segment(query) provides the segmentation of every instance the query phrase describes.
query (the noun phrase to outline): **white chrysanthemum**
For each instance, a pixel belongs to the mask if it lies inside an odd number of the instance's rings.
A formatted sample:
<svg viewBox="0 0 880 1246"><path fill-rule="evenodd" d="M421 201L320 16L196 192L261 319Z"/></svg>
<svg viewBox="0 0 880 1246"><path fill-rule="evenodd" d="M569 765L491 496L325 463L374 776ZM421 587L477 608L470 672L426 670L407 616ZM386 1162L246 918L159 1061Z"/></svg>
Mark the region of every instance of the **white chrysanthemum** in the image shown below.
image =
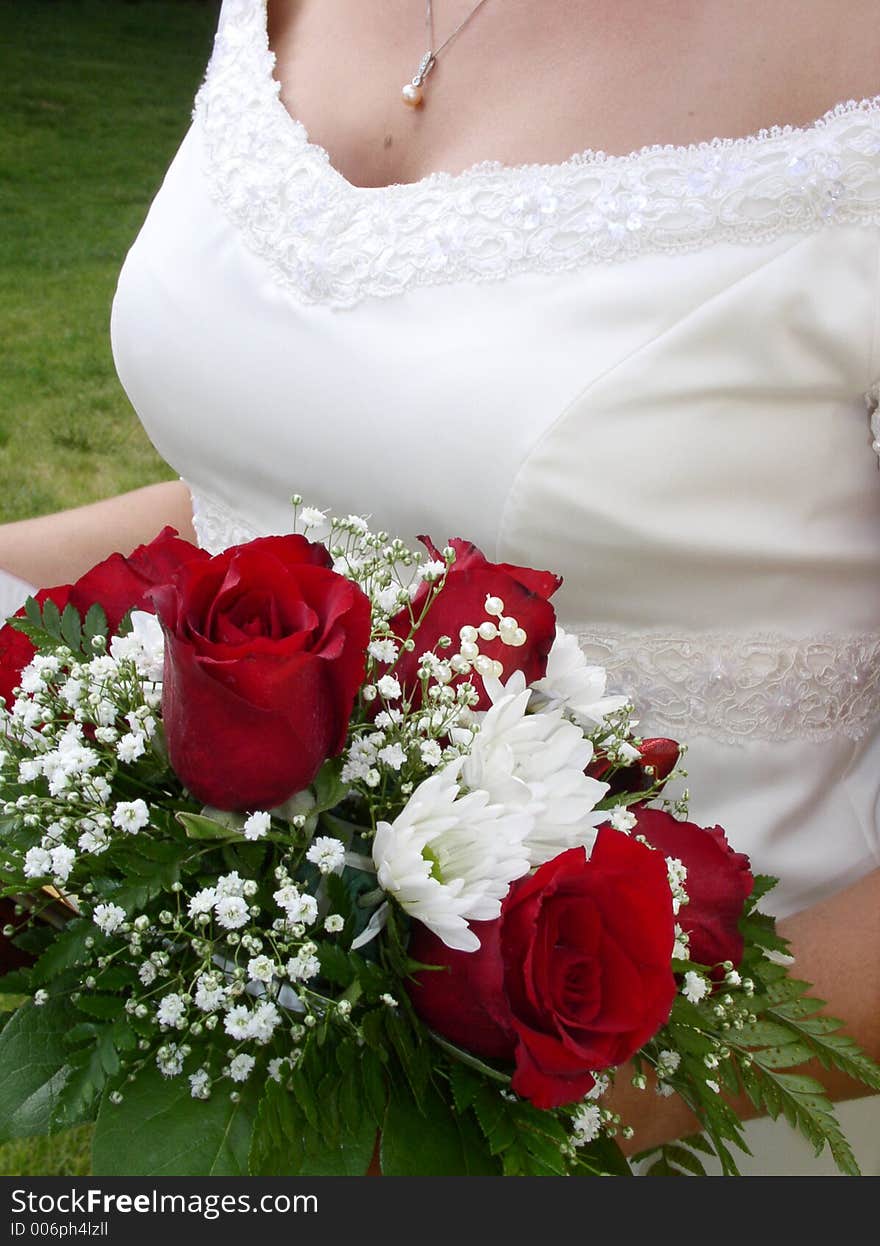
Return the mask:
<svg viewBox="0 0 880 1246"><path fill-rule="evenodd" d="M344 866L345 856L345 846L340 840L330 836L320 836L313 841L306 854L306 859L316 865L321 874L341 873Z"/></svg>
<svg viewBox="0 0 880 1246"><path fill-rule="evenodd" d="M152 682L161 682L163 678L164 656L164 637L158 618L153 614L143 611L134 611L131 616L132 629L127 637L111 637L109 648L110 657L117 662L125 660L132 661L141 677Z"/></svg>
<svg viewBox="0 0 880 1246"><path fill-rule="evenodd" d="M606 695L607 672L603 667L589 664L575 636L557 625L555 640L549 652L545 676L532 685L536 695L532 704L534 708L561 708L589 731L601 725L607 715L621 709L629 699L622 695Z"/></svg>
<svg viewBox="0 0 880 1246"><path fill-rule="evenodd" d="M379 883L408 913L432 930L447 946L466 951L476 950L480 943L467 922L496 919L511 882L527 873L530 865L524 843L534 826L530 813L493 802L485 789L462 794L458 783L459 761L420 783L393 823L379 822L372 851Z"/></svg>
<svg viewBox="0 0 880 1246"><path fill-rule="evenodd" d="M462 777L465 787L488 791L491 801L528 812L534 823L526 842L531 866L538 866L572 847L592 848L598 826L608 815L594 808L608 791L608 785L583 774L593 755L592 746L579 727L565 718L560 708L529 714L530 693L522 672L516 672L504 687L496 681L485 681L494 705L482 716L471 750L463 762Z"/></svg>

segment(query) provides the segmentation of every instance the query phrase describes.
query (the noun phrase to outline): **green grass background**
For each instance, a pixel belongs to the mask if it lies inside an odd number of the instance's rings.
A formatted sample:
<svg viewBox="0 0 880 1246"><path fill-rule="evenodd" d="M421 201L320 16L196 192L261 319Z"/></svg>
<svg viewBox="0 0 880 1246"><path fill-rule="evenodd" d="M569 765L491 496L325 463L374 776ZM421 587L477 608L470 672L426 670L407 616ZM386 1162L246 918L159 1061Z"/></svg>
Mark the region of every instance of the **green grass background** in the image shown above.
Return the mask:
<svg viewBox="0 0 880 1246"><path fill-rule="evenodd" d="M109 312L119 268L189 122L193 98L209 56L218 5L209 0L0 0L0 511L0 520L11 520L75 505L173 476L149 444L115 376L109 345Z"/></svg>
<svg viewBox="0 0 880 1246"><path fill-rule="evenodd" d="M115 376L109 342L109 314L118 270L189 122L193 97L208 59L219 5L213 0L0 0L0 522L56 510L174 476L151 447ZM81 1175L89 1172L89 1130L86 1126L54 1139L27 1139L0 1147L0 1175Z"/></svg>

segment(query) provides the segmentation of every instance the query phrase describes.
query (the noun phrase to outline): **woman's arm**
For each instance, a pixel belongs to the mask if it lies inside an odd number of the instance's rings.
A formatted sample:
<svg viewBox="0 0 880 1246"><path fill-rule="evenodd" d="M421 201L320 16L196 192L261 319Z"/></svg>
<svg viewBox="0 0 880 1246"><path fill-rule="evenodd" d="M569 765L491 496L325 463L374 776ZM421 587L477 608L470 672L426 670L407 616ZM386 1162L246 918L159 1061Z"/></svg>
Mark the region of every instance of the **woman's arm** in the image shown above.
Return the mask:
<svg viewBox="0 0 880 1246"><path fill-rule="evenodd" d="M44 587L73 581L114 551L128 553L138 545L150 540L166 525L171 524L185 538L195 541L189 489L180 480L152 485L81 507L0 526L0 567L33 584Z"/></svg>
<svg viewBox="0 0 880 1246"><path fill-rule="evenodd" d="M854 885L779 923L778 932L790 941L795 961L794 975L812 982L811 994L827 1001L825 1012L845 1021L845 1030L875 1059L880 1059L880 869L876 869ZM629 1155L697 1131L700 1125L678 1095L662 1099L652 1092L633 1089L627 1070L623 1069L605 1102L635 1131L632 1139L621 1143ZM827 1072L815 1061L800 1069L824 1084L831 1099L855 1098L871 1092L838 1072ZM744 1120L757 1115L749 1100L741 1098L733 1106Z"/></svg>

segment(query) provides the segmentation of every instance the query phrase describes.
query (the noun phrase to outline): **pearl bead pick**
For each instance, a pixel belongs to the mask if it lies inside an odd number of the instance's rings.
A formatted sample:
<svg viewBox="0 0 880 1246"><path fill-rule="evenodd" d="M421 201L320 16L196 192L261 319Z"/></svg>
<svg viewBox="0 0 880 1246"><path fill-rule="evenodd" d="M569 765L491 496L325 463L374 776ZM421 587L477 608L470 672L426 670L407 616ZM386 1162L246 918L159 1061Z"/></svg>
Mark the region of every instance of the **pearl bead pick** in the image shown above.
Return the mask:
<svg viewBox="0 0 880 1246"><path fill-rule="evenodd" d="M409 108L416 109L422 107L424 100L424 95L422 87L410 81L404 85L401 91L402 102Z"/></svg>

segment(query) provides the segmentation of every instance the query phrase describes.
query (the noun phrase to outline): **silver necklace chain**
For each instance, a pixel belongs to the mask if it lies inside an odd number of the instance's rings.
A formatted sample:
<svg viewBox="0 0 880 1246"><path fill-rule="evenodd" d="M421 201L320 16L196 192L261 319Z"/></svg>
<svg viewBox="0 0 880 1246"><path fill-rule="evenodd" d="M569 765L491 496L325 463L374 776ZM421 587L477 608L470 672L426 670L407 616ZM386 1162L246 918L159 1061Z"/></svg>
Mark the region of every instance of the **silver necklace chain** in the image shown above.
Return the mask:
<svg viewBox="0 0 880 1246"><path fill-rule="evenodd" d="M412 80L403 87L402 94L403 102L410 107L417 108L423 104L423 84L434 66L439 55L455 38L485 4L487 0L478 0L472 9L459 23L445 40L438 47L434 48L434 38L433 0L426 0L425 35L427 49Z"/></svg>

